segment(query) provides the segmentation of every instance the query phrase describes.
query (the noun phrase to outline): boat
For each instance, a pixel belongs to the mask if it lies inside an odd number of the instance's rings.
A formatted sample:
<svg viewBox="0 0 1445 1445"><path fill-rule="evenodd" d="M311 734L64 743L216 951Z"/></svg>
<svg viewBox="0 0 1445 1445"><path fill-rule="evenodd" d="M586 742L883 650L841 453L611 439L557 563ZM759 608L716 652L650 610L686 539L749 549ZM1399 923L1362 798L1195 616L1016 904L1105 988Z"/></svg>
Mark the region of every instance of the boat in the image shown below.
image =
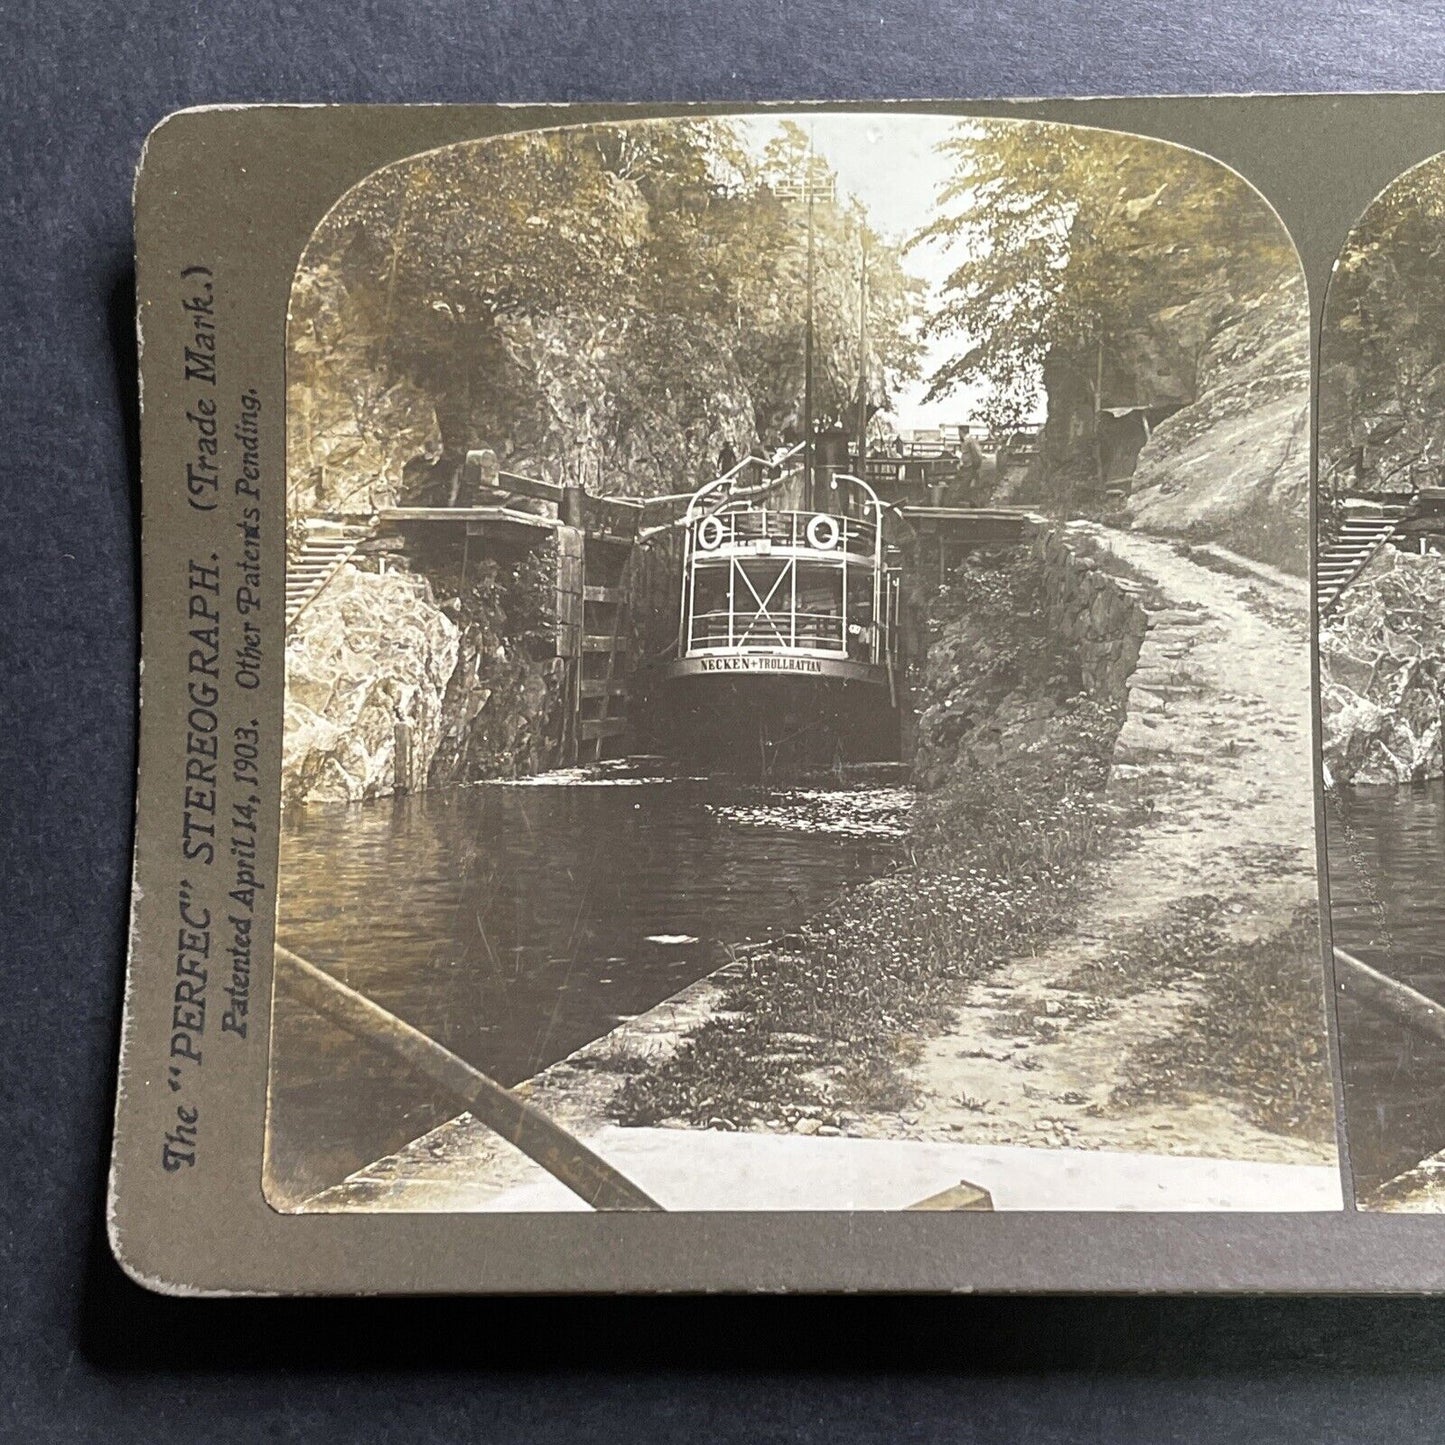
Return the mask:
<svg viewBox="0 0 1445 1445"><path fill-rule="evenodd" d="M893 533L897 516L867 481L840 469L799 469L767 476L767 464L751 457L691 495L682 521L683 551L677 646L666 671L674 749L710 765L775 772L898 757L900 556Z"/></svg>

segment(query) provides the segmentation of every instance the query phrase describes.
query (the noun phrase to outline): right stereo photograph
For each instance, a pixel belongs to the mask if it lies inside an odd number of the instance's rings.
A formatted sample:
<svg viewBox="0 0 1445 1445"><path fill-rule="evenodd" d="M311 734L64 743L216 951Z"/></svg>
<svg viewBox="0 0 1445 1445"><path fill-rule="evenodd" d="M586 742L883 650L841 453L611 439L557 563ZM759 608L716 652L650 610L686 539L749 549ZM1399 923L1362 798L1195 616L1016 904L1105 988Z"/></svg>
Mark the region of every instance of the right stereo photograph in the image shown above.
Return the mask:
<svg viewBox="0 0 1445 1445"><path fill-rule="evenodd" d="M1357 223L1339 258L1327 297L1320 347L1317 597L1323 767L1339 1043L1356 1202L1362 1210L1445 1211L1445 782L1442 778L1442 696L1445 692L1445 158L1442 154L1405 173L1379 196Z"/></svg>

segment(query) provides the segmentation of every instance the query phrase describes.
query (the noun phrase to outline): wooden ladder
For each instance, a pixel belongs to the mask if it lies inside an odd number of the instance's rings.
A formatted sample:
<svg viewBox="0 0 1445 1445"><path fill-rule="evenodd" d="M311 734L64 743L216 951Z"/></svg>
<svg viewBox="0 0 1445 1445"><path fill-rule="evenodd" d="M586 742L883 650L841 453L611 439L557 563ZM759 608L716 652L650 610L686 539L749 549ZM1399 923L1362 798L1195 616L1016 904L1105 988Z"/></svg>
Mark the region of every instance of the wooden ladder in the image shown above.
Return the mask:
<svg viewBox="0 0 1445 1445"><path fill-rule="evenodd" d="M624 634L626 606L625 589L620 581L604 584L587 583L584 573L583 601L584 617L578 668L576 725L577 759L580 763L596 762L602 757L607 740L624 735L628 729L628 686L618 659L626 652L629 640Z"/></svg>

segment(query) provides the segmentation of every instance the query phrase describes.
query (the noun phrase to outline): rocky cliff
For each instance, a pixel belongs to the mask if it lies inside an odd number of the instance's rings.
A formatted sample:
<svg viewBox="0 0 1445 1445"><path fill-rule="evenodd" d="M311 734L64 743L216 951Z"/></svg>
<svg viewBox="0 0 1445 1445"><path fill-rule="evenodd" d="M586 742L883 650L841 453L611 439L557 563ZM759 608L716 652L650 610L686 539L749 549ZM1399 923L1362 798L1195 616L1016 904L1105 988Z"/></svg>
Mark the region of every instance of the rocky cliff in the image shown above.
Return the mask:
<svg viewBox="0 0 1445 1445"><path fill-rule="evenodd" d="M402 556L389 555L384 574L370 558L345 566L308 607L288 637L286 723L283 756L283 798L286 804L366 800L408 790L531 773L557 764L562 720L562 663L551 655L553 621L550 606L553 558L541 551L502 566L494 558L475 561L464 582L452 571L435 567L425 576ZM405 729L399 758L396 732L399 721Z"/></svg>
<svg viewBox="0 0 1445 1445"><path fill-rule="evenodd" d="M438 607L427 579L400 570L379 574L346 565L299 618L287 641L287 684L282 781L283 803L359 801L392 792L396 781L395 725L400 718L411 724L410 780L425 779L443 732L445 700L458 658L459 628Z"/></svg>
<svg viewBox="0 0 1445 1445"><path fill-rule="evenodd" d="M1445 449L1445 274L1439 260L1445 239L1445 162L1438 156L1397 177L1359 218L1340 253L1329 287L1320 338L1319 429L1320 490L1327 505L1342 492L1378 492L1440 485Z"/></svg>
<svg viewBox="0 0 1445 1445"><path fill-rule="evenodd" d="M1249 304L1222 306L1212 325L1200 332L1198 316L1181 316L1199 344L1197 377L1192 401L1157 426L1139 456L1127 509L1136 526L1160 532L1224 535L1248 552L1248 533L1269 518L1281 518L1297 533L1296 567L1304 566L1309 492L1309 448L1308 437L1310 362L1307 300L1302 279L1294 277ZM1166 313L1156 319L1168 331L1177 319Z"/></svg>
<svg viewBox="0 0 1445 1445"><path fill-rule="evenodd" d="M365 295L349 291L336 267L319 262L298 275L292 299L288 346L288 499L290 515L364 515L399 501L444 499L466 446L493 446L507 470L588 486L592 492L641 495L675 492L713 478L724 447L741 457L754 447L754 409L727 337L714 323L691 317L626 313L608 317L569 312L500 321L477 353L464 359L473 376L462 400L453 397L444 416L433 398L379 360L378 318L368 312Z"/></svg>
<svg viewBox="0 0 1445 1445"><path fill-rule="evenodd" d="M1324 762L1328 780L1338 784L1392 784L1438 777L1442 772L1441 708L1445 690L1445 556L1414 556L1386 546L1347 591L1320 631L1321 699Z"/></svg>
<svg viewBox="0 0 1445 1445"><path fill-rule="evenodd" d="M740 458L754 448L754 409L727 337L718 327L700 318L639 312L602 317L564 312L538 319L511 319L499 328L505 359L500 374L478 389L468 425L472 435L493 437L507 453L507 467L560 481L580 481L596 494L653 495L680 491L714 478L725 446Z"/></svg>
<svg viewBox="0 0 1445 1445"><path fill-rule="evenodd" d="M433 787L533 773L558 764L563 722L564 662L555 656L555 552L547 546L505 560L486 558L472 564L465 579L451 571L433 570L430 576L444 609L460 630L457 662L442 701L443 725L441 736L423 777Z"/></svg>
<svg viewBox="0 0 1445 1445"><path fill-rule="evenodd" d="M368 516L378 507L395 504L403 490L408 466L434 460L441 452L440 430L432 401L409 381L390 377L373 362L375 319L346 287L336 267L319 263L298 272L292 291L288 329L287 407L288 518L319 515Z"/></svg>

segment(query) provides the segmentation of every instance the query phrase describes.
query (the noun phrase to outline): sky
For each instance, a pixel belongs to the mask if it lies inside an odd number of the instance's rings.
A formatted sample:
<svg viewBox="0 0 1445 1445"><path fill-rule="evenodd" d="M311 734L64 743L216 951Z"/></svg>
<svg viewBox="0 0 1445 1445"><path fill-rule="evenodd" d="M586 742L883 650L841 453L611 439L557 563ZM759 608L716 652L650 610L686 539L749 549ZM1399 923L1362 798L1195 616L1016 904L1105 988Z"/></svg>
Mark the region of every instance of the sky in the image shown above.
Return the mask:
<svg viewBox="0 0 1445 1445"><path fill-rule="evenodd" d="M837 174L840 190L861 201L875 230L891 241L901 242L921 230L933 218L933 203L942 183L951 176L952 164L937 154L936 147L959 123L954 119L923 115L891 114L794 114L770 111L765 117L748 118L738 128L759 152L789 120L812 132L814 147ZM956 338L930 342L924 353L921 380L908 384L898 398L892 416L900 430L969 420L979 398L962 389L940 402L926 403L927 377L959 344ZM929 304L958 259L939 246L931 245L909 250L903 263L929 287Z"/></svg>

